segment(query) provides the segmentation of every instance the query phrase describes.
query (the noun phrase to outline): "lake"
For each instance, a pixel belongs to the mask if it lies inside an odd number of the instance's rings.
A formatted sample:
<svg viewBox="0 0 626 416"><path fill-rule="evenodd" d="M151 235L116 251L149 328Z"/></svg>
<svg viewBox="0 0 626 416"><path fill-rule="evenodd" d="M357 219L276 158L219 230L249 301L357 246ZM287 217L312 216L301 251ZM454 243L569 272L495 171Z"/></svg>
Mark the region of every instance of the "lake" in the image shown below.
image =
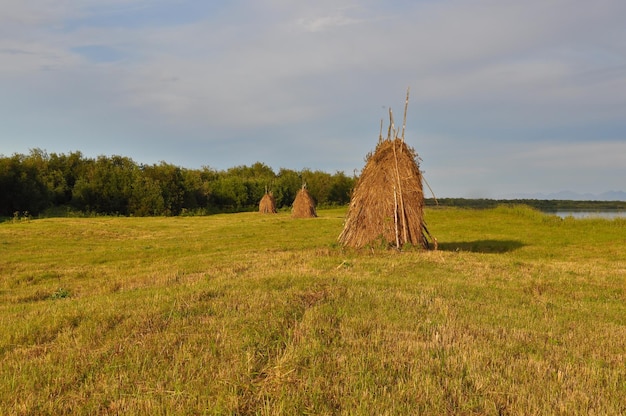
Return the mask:
<svg viewBox="0 0 626 416"><path fill-rule="evenodd" d="M626 211L622 210L613 210L591 211L579 211L571 210L567 211L563 210L564 211L549 212L545 212L548 214L555 215L562 218L571 217L578 219L595 218L611 219L620 218L626 218Z"/></svg>

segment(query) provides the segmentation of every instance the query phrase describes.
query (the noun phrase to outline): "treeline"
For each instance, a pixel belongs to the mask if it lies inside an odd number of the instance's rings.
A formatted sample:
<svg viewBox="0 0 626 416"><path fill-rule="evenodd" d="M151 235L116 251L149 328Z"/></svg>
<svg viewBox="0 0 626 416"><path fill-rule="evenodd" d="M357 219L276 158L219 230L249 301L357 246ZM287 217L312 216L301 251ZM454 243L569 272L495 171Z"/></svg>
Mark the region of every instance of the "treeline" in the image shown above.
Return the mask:
<svg viewBox="0 0 626 416"><path fill-rule="evenodd" d="M626 209L626 201L598 201L592 200L588 201L570 200L551 200L529 199L509 199L505 200L499 199L476 199L454 198L439 198L436 202L432 197L425 200L426 206L443 206L467 208L480 209L494 208L500 205L526 205L545 212L551 212L571 210L621 210Z"/></svg>
<svg viewBox="0 0 626 416"><path fill-rule="evenodd" d="M0 216L33 215L63 210L86 214L136 216L174 216L184 214L205 214L254 210L267 189L273 192L279 209L291 206L297 192L304 183L319 206L343 205L348 203L355 178L347 176L342 172L331 174L321 171L280 169L278 173L260 161L250 166L239 166L223 171L205 167L201 169L187 169L163 162L151 165L138 164L128 157L118 156L100 156L96 158L87 158L79 151L66 154L47 153L39 149L32 149L28 155L16 154L10 157L0 156Z"/></svg>

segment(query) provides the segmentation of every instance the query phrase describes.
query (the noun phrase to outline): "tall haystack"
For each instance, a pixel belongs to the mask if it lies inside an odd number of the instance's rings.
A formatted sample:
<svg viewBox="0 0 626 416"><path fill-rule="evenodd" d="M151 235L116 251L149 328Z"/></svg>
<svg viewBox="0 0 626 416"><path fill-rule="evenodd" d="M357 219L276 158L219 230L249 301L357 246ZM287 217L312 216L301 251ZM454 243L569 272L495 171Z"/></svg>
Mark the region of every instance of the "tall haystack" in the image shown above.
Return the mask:
<svg viewBox="0 0 626 416"><path fill-rule="evenodd" d="M310 218L317 217L315 206L315 202L306 188L306 184L304 184L297 194L293 203L292 210L292 218Z"/></svg>
<svg viewBox="0 0 626 416"><path fill-rule="evenodd" d="M276 200L271 191L268 192L266 188L266 191L259 204L259 212L261 213L268 214L277 213L276 204Z"/></svg>
<svg viewBox="0 0 626 416"><path fill-rule="evenodd" d="M388 137L382 140L382 125L378 143L374 152L367 156L365 166L353 191L343 230L338 239L342 245L357 248L382 244L393 246L399 249L407 243L417 247L428 248L427 231L424 220L424 195L422 183L422 174L419 168L419 158L415 151L404 142L404 124L402 130L402 136L398 138L393 123L393 116L390 109L390 123Z"/></svg>

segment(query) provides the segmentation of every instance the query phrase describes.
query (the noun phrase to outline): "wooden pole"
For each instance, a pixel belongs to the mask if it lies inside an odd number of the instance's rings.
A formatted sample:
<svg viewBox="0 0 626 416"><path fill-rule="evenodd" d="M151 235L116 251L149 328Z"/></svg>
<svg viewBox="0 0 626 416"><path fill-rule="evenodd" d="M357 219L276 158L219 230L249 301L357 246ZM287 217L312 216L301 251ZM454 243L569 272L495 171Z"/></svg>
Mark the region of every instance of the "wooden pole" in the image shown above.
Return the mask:
<svg viewBox="0 0 626 416"><path fill-rule="evenodd" d="M434 193L434 192L428 183L423 174L422 173L422 178L424 182L427 186L431 192L436 203L436 205L438 205L438 201Z"/></svg>
<svg viewBox="0 0 626 416"><path fill-rule="evenodd" d="M399 237L398 222L398 209L397 192L395 184L394 186L394 217L395 233L396 247L399 251L400 249Z"/></svg>
<svg viewBox="0 0 626 416"><path fill-rule="evenodd" d="M395 147L395 140L393 143L393 150L394 154L396 175L399 192L400 211L401 215L403 234L403 244L408 241L407 228L406 214L404 208L403 198L403 194L400 175L399 171L397 155Z"/></svg>
<svg viewBox="0 0 626 416"><path fill-rule="evenodd" d="M402 140L404 143L405 135L405 131L407 114L409 99L409 97L410 87L407 88L407 93L405 103L404 114L402 130Z"/></svg>
<svg viewBox="0 0 626 416"><path fill-rule="evenodd" d="M393 109L389 108L389 116L390 120L389 124L387 140L391 140L391 133L393 129L395 133L395 129L394 127L392 110Z"/></svg>

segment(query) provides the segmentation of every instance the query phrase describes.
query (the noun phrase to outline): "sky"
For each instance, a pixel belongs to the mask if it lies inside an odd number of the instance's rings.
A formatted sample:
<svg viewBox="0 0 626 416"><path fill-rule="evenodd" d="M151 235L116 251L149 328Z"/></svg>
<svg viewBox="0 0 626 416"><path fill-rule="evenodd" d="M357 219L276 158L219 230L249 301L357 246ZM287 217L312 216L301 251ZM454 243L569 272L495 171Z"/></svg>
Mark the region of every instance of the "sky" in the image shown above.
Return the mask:
<svg viewBox="0 0 626 416"><path fill-rule="evenodd" d="M327 0L305 1L279 0L7 0L0 15L0 155L29 154L32 148L58 154L79 151L86 157L122 155L144 164L164 162L191 169L207 167L219 170L261 162L275 169L307 169L358 174L378 140L381 120L387 130L390 108L398 126L402 123L406 92L410 88L405 140L419 154L425 178L437 197L502 198L567 191L597 194L608 191L626 191L626 2L622 0Z"/></svg>

